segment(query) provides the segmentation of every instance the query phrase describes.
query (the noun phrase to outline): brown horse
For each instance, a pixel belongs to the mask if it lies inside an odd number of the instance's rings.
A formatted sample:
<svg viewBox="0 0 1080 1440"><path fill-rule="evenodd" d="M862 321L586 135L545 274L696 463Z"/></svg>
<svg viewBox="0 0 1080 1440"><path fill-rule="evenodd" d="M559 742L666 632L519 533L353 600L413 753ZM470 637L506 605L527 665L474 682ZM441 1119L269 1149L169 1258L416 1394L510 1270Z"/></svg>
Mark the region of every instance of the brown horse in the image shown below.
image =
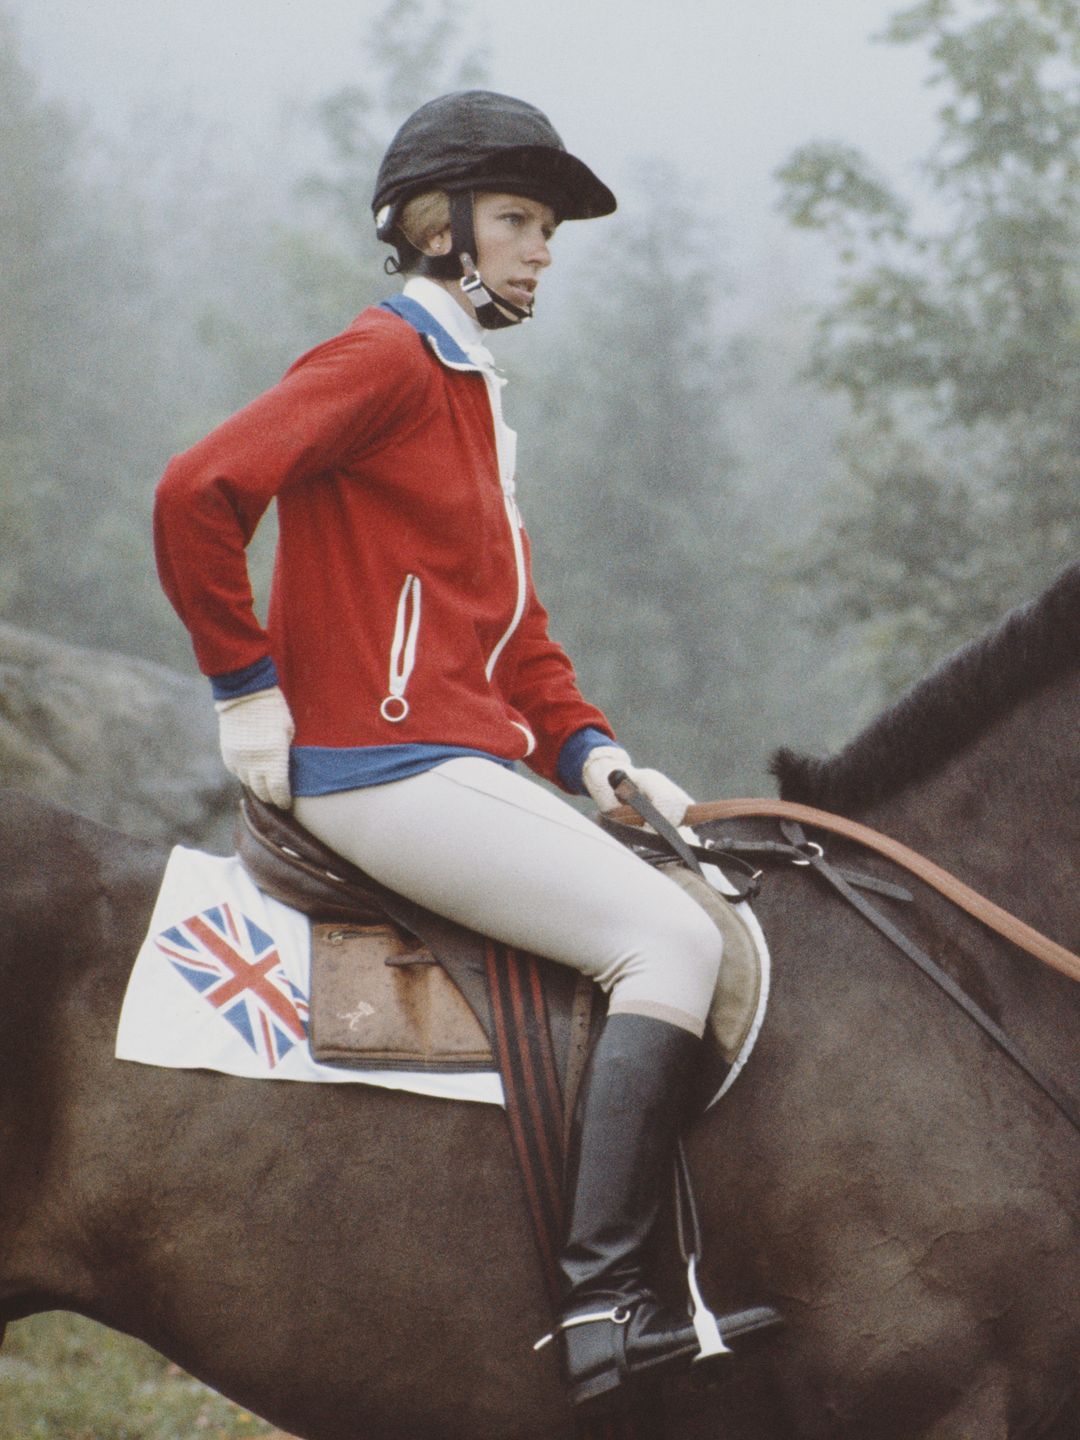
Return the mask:
<svg viewBox="0 0 1080 1440"><path fill-rule="evenodd" d="M118 1008L164 864L162 852L12 792L0 817L0 980L0 1322L50 1308L69 1308L137 1336L249 1409L309 1440L567 1440L573 1430L550 1351L530 1351L550 1320L501 1111L359 1087L253 1083L209 1073L154 1070L112 1058ZM774 954L771 1009L746 1074L693 1129L689 1145L706 1239L702 1286L716 1311L771 1300L788 1323L741 1358L712 1391L673 1380L663 1398L671 1440L1075 1440L1080 1428L1080 1136L1021 1071L884 939L800 870L772 876L756 905ZM848 813L898 837L1074 950L1080 941L1080 567L927 679L832 762L777 758L784 795ZM916 886L916 905L881 902L1063 1089L1074 1088L1080 1039L1080 991ZM831 855L896 879L890 866L827 841Z"/></svg>

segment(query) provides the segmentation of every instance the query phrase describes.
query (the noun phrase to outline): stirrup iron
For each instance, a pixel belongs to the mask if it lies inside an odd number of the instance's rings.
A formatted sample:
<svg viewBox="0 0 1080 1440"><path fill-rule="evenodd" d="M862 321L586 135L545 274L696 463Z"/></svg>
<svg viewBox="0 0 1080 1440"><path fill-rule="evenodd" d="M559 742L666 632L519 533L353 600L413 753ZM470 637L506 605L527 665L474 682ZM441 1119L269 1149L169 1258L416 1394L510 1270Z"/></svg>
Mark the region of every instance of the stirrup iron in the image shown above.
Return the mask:
<svg viewBox="0 0 1080 1440"><path fill-rule="evenodd" d="M724 1342L716 1317L704 1301L697 1279L697 1264L702 1248L700 1225L693 1195L690 1172L682 1137L677 1142L675 1160L675 1206L677 1237L680 1251L687 1266L687 1276L692 1305L690 1315L699 1346L699 1353L694 1360L695 1364L719 1355L730 1354L730 1348Z"/></svg>
<svg viewBox="0 0 1080 1440"><path fill-rule="evenodd" d="M691 1320L699 1343L699 1354L693 1359L695 1364L715 1356L733 1353L724 1342L716 1317L706 1304L701 1294L696 1275L697 1254L691 1254L688 1259L688 1283L692 1301Z"/></svg>

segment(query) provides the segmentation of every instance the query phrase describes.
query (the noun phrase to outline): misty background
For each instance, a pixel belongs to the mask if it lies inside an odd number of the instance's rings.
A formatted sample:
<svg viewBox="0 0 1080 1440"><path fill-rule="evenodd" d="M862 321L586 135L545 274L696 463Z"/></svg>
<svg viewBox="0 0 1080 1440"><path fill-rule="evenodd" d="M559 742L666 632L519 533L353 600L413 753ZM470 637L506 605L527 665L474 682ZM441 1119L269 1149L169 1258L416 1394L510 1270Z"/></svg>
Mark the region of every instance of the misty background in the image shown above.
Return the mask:
<svg viewBox="0 0 1080 1440"><path fill-rule="evenodd" d="M663 766L702 798L772 790L767 759L776 744L830 750L939 659L1041 587L1077 553L1080 101L1080 23L1072 0L721 0L675 0L661 10L620 0L351 0L0 0L0 520L5 538L0 619L26 630L195 673L187 638L156 586L149 528L153 488L168 459L278 377L291 360L390 291L368 211L373 174L386 141L413 106L445 90L478 83L531 99L620 197L615 218L563 227L534 322L493 342L511 381L506 413L519 432L520 497L533 542L538 586L583 683L640 762ZM252 568L264 595L273 536L268 522L253 547Z"/></svg>

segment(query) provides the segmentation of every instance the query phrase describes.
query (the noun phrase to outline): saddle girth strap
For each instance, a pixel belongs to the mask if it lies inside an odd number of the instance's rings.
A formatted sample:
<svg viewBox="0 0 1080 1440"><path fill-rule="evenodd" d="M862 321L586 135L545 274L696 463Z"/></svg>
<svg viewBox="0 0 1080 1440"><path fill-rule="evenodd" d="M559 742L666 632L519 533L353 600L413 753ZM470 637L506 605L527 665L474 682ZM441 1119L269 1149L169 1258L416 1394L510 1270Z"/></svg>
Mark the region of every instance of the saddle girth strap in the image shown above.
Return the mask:
<svg viewBox="0 0 1080 1440"><path fill-rule="evenodd" d="M543 1269L545 1284L553 1307L559 1302L558 1258L565 1228L563 1117L562 1101L547 1024L546 1004L535 958L489 940L485 952L495 1054L502 1080L507 1119Z"/></svg>

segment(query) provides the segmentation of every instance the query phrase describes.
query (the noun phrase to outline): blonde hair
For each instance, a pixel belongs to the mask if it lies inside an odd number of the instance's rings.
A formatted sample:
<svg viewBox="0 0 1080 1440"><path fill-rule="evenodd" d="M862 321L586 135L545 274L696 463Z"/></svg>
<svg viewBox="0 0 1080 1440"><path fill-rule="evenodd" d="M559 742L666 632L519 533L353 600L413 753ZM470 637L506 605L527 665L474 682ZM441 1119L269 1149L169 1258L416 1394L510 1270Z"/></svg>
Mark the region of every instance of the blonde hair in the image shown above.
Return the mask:
<svg viewBox="0 0 1080 1440"><path fill-rule="evenodd" d="M449 196L444 190L431 190L410 198L403 207L398 223L398 227L409 243L418 251L423 251L432 237L449 227L451 222Z"/></svg>

